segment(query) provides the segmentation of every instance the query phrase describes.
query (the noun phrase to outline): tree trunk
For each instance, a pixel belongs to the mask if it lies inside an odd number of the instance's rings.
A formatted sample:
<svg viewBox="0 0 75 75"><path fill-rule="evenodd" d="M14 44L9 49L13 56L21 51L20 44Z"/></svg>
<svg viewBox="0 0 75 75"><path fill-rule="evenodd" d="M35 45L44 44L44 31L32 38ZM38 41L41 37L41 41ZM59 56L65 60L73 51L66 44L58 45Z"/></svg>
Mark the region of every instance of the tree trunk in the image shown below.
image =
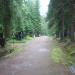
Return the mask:
<svg viewBox="0 0 75 75"><path fill-rule="evenodd" d="M75 34L74 26L74 22L72 22L71 27L71 41L74 42L75 41L74 32Z"/></svg>
<svg viewBox="0 0 75 75"><path fill-rule="evenodd" d="M10 27L11 15L10 4L10 0L2 0L3 6L4 15L3 16L3 32L5 36L5 38L8 38L10 34L10 32L11 28L10 30L11 25Z"/></svg>
<svg viewBox="0 0 75 75"><path fill-rule="evenodd" d="M60 16L60 22L61 26L60 33L60 39L61 41L64 40L64 8L62 7L60 11L61 11Z"/></svg>

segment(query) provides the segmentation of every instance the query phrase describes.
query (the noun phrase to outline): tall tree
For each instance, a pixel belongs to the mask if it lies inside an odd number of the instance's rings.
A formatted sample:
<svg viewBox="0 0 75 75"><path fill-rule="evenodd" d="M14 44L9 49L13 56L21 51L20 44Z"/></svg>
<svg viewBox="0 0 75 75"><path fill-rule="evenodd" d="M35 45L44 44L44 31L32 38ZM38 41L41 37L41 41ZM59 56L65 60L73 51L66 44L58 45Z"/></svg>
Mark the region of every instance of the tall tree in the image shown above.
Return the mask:
<svg viewBox="0 0 75 75"><path fill-rule="evenodd" d="M11 27L10 21L11 23L11 13L10 4L10 0L0 0L0 23L2 26L2 30L5 36L5 38L9 37L11 31L10 27Z"/></svg>
<svg viewBox="0 0 75 75"><path fill-rule="evenodd" d="M65 0L67 1L63 0L51 0L49 4L48 12L48 16L47 16L49 23L50 28L54 26L54 24L56 28L55 31L56 29L55 33L58 38L59 36L62 41L66 36L70 38L72 38L70 39L74 41L74 31L75 33L74 28L74 17L75 13L74 15L75 11L73 10L75 10L74 5L75 4L74 0Z"/></svg>

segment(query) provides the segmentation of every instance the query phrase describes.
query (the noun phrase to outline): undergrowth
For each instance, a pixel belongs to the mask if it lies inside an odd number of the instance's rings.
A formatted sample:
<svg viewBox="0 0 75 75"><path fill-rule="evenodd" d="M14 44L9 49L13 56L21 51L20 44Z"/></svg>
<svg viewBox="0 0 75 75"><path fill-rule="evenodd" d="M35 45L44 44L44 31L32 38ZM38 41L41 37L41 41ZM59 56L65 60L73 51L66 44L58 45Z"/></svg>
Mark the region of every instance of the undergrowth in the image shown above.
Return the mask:
<svg viewBox="0 0 75 75"><path fill-rule="evenodd" d="M75 62L75 43L69 41L71 40L68 39L62 42L57 41L58 45L60 46L62 51L64 54L63 58L64 56L64 64L68 66L73 65Z"/></svg>
<svg viewBox="0 0 75 75"><path fill-rule="evenodd" d="M5 56L11 56L9 55L14 56L15 56L19 53L22 52L25 46L25 44L27 41L32 39L32 37L28 36L27 36L22 40L17 40L13 39L15 40L12 39L8 41L7 42L6 46L4 48L0 48L0 57Z"/></svg>
<svg viewBox="0 0 75 75"><path fill-rule="evenodd" d="M64 42L60 42L56 40L54 40L54 46L51 54L51 58L52 58L54 62L59 63L63 63L65 65L69 66L74 64L75 62L75 43L70 43Z"/></svg>
<svg viewBox="0 0 75 75"><path fill-rule="evenodd" d="M61 62L62 56L62 52L60 48L59 47L55 47L52 52L51 54L51 58L52 58L54 62L59 63Z"/></svg>

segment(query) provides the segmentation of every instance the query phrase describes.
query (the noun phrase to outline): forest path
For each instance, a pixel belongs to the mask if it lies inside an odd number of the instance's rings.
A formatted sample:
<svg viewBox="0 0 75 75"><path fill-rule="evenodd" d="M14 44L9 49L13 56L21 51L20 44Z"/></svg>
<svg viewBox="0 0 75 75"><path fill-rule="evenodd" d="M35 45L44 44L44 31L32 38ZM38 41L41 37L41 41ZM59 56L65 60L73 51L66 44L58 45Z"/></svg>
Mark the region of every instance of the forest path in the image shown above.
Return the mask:
<svg viewBox="0 0 75 75"><path fill-rule="evenodd" d="M39 37L38 37L28 42L25 46L25 51L22 52L18 55L12 58L2 59L0 62L0 75L72 75L70 74L69 74L68 70L64 68L64 66L59 64L55 64L50 57L50 54L52 50L52 41L49 37L43 36Z"/></svg>

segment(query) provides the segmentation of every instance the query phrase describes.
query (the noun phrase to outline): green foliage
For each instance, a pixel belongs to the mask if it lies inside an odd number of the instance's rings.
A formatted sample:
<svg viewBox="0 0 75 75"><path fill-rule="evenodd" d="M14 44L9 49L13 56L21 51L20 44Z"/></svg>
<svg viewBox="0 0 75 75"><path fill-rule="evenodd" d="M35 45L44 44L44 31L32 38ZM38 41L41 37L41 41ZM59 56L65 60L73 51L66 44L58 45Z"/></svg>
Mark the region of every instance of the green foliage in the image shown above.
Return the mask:
<svg viewBox="0 0 75 75"><path fill-rule="evenodd" d="M48 22L48 28L51 30L49 30L51 35L52 33L55 37L56 35L56 38L60 39L60 43L61 41L60 45L62 43L61 47L62 47L65 53L64 55L65 59L63 60L65 60L65 64L68 65L72 65L74 61L75 64L75 43L73 44L71 43L75 42L75 1L73 0L50 0L50 2L48 8L47 20ZM59 59L61 52L59 51L60 49L59 48L55 48L52 53L53 53L54 56L51 57L54 59L54 57L57 62L60 58ZM67 43L67 45L63 46L63 45Z"/></svg>
<svg viewBox="0 0 75 75"><path fill-rule="evenodd" d="M47 22L46 22L44 17L41 17L41 34L44 35L48 35L48 27Z"/></svg>
<svg viewBox="0 0 75 75"><path fill-rule="evenodd" d="M72 65L75 61L74 62L75 54L75 44L74 43L70 43L72 44L66 45L64 49L65 49L65 53L66 59L65 57L66 61L65 59L67 65Z"/></svg>
<svg viewBox="0 0 75 75"><path fill-rule="evenodd" d="M11 30L10 32L11 28L10 30L11 23L10 25L11 15L10 2L10 0L0 0L0 25L2 25L2 31L7 39L7 37L9 37Z"/></svg>
<svg viewBox="0 0 75 75"><path fill-rule="evenodd" d="M61 39L64 40L65 37L68 36L70 36L68 37L72 39L73 42L75 38L74 39L74 35L75 29L74 31L75 27L74 25L75 23L75 16L74 18L75 14L75 10L74 12L75 8L74 4L75 4L74 0L50 0L50 3L49 4L47 17L49 29L53 28L54 27L53 31L54 29L53 34L55 31L56 36Z"/></svg>
<svg viewBox="0 0 75 75"><path fill-rule="evenodd" d="M75 44L69 44L65 45L67 44L63 45L65 43L59 43L56 41L54 41L55 46L54 44L53 49L53 51L52 49L51 56L52 60L56 63L61 63L67 66L69 66L75 63Z"/></svg>
<svg viewBox="0 0 75 75"><path fill-rule="evenodd" d="M60 47L56 46L57 47L54 47L51 53L51 57L54 62L57 63L61 63L62 57L62 52Z"/></svg>
<svg viewBox="0 0 75 75"><path fill-rule="evenodd" d="M39 10L39 0L34 0L36 1L32 0L9 0L3 1L5 0L0 0L0 11L1 9L0 16L0 28L6 37L10 36L11 37L10 35L12 35L12 33L15 33L19 31L24 31L25 35L31 35L32 36L37 34L38 36L41 32L41 23L40 18L41 20Z"/></svg>

